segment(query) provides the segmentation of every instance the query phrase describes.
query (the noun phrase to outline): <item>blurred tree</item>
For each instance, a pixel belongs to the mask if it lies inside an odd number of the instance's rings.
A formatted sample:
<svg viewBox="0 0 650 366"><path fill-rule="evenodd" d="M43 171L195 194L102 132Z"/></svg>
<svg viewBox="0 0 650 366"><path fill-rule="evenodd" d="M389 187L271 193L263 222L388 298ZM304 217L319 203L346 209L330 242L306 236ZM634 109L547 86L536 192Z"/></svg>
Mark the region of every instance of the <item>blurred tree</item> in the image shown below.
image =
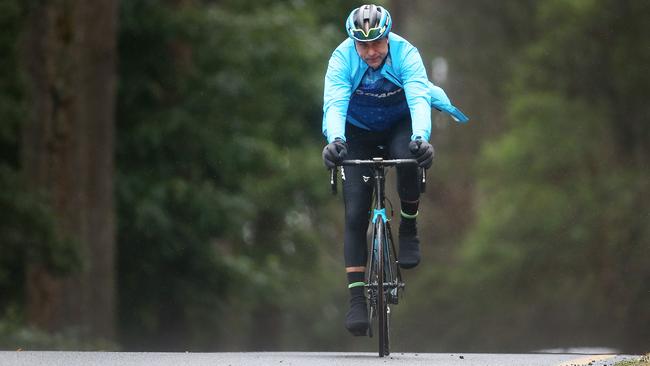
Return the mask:
<svg viewBox="0 0 650 366"><path fill-rule="evenodd" d="M536 0L498 2L479 0L456 2L434 0L428 1L393 2L405 15L396 26L397 32L409 39L420 51L430 79L444 88L451 100L470 116L471 124L459 125L443 114L434 113L432 124L432 141L437 150L437 158L429 174L431 188L423 198L423 219L428 221L422 232L424 242L430 243L431 260L450 261L458 242L474 221L474 186L473 165L483 143L497 137L503 131L509 80L525 46L530 42L535 32L534 15ZM445 65L445 80L435 80L433 68L436 63Z"/></svg>
<svg viewBox="0 0 650 366"><path fill-rule="evenodd" d="M0 37L0 54L4 55L0 61L0 113L2 120L0 127L0 254L0 337L0 348L15 349L17 345L33 348L43 347L53 343L47 336L33 337L39 332L29 330L25 325L25 274L27 257L33 263L37 262L46 267L51 273L60 274L69 273L79 266L76 249L68 242L57 238L56 222L50 206L47 203L47 195L30 190L22 168L21 155L21 128L30 105L26 89L25 71L21 57L22 46L20 40L26 23L27 5L23 2L12 0L1 0L0 5L0 28L4 29ZM77 342L71 337L65 336L66 341Z"/></svg>
<svg viewBox="0 0 650 366"><path fill-rule="evenodd" d="M649 251L648 194L648 84L648 5L638 1L470 1L462 2L433 1L385 2L396 17L395 30L418 46L428 66L435 57L447 61L449 77L440 85L474 120L460 129L444 118L435 118L433 139L440 153L431 175L421 226L427 265L407 274L410 291L395 313L398 348L406 350L526 350L542 347L603 343L638 350L648 335ZM135 0L120 3L115 193L117 206L120 340L126 349L202 350L267 349L364 349L368 342L348 339L342 326L345 294L341 255L341 206L328 204L326 174L319 159L322 80L330 52L345 36L342 24L349 11L362 2L333 1ZM111 76L114 57L110 35L116 4L105 0L92 8L77 1L34 1L0 0L0 63L0 252L0 316L20 318L27 260L30 274L46 274L31 286L71 300L80 293L79 316L58 317L59 324L104 326L90 319L104 311L88 299L111 303L90 290L110 295L109 273L91 278L99 256L108 261L112 254L95 252L95 244L105 249L111 227L109 202L90 198L110 198ZM44 313L31 296L33 314ZM28 60L26 81L22 76L22 60ZM95 18L95 10L110 15Z"/></svg>
<svg viewBox="0 0 650 366"><path fill-rule="evenodd" d="M423 266L408 279L410 289L404 302L396 312L401 318L396 321L399 346L414 351L425 349L436 351L469 348L468 342L473 323L459 321L465 314L455 312L466 299L464 284L451 276L458 264L459 244L475 224L476 160L480 157L483 144L497 138L507 127L503 121L507 108L509 81L525 47L533 38L536 26L533 22L537 1L503 1L498 3L480 0L471 0L462 2L428 1L391 2L390 11L396 6L402 14L395 30L419 48L431 80L445 89L452 100L472 118L467 125L459 125L446 116L434 113L432 124L432 141L436 148L436 159L429 174L429 187L423 196L419 230L423 246ZM443 66L445 78L437 79L434 68ZM435 330L435 337L422 336ZM497 342L499 337L489 337Z"/></svg>
<svg viewBox="0 0 650 366"><path fill-rule="evenodd" d="M318 341L332 332L330 319L337 315L333 285L307 299L302 293L312 291L312 283L335 281L320 266L329 264L323 258L330 249L322 246L328 228L320 223L326 213L326 174L320 159L320 134L322 81L329 52L343 39L342 24L348 5L331 8L315 1L257 2L242 1L157 3L149 1L130 1L121 4L122 27L120 32L121 78L118 107L118 191L120 274L120 301L123 342L133 348L184 349L267 349ZM304 339L302 329L314 329L315 339Z"/></svg>
<svg viewBox="0 0 650 366"><path fill-rule="evenodd" d="M79 273L64 275L55 272L38 258L29 258L26 278L27 292L27 315L30 323L50 331L74 327L82 334L111 338L114 333L114 276L113 173L113 132L115 68L116 0L104 0L93 2L52 0L27 3L25 48L32 112L28 121L23 124L22 163L30 192L43 191L56 218L58 238L75 245L83 263Z"/></svg>
<svg viewBox="0 0 650 366"><path fill-rule="evenodd" d="M642 352L642 339L648 339L648 315L639 309L648 308L649 243L647 214L648 203L648 124L639 122L650 113L643 100L648 93L648 25L642 19L648 17L648 4L636 1L509 1L496 3L477 0L468 2L412 2L404 34L418 46L425 58L443 57L449 62L449 79L443 86L474 119L465 129L450 128L448 121L434 120L434 141L440 148L427 196L433 204L434 218L430 221L437 249L432 268L425 268L411 283L412 291L431 294L404 302L410 315L401 326L403 346L443 350L453 348L476 350L528 350L540 347L605 344ZM436 329L436 341L424 343L415 334ZM465 236L460 251L455 244Z"/></svg>
<svg viewBox="0 0 650 366"><path fill-rule="evenodd" d="M641 45L649 43L646 17L650 14L650 5L641 2L600 0L587 2L558 1L540 2L535 10L536 37L517 58L507 105L507 121L504 134L494 141L484 145L480 161L477 197L478 220L463 245L460 260L445 283L438 276L437 284L452 288L451 293L436 295L438 306L454 314L454 324L447 324L449 344L472 344L478 349L526 349L557 346L607 344L638 352L649 335L650 323L646 309L650 303L648 280L650 276L650 226L645 213L650 205L647 126L638 122L650 112L646 103L640 102L649 92L647 78L648 52ZM496 332L502 335L497 339L488 336Z"/></svg>
<svg viewBox="0 0 650 366"><path fill-rule="evenodd" d="M21 114L24 113L24 89L18 71L18 55L17 40L23 25L23 9L16 0L1 0L0 5L0 27L3 31L0 35L0 54L4 55L0 60L0 113L3 117L0 126L0 253L0 300L0 319L8 308L22 305L20 299L23 292L23 265L24 251L21 246L24 236L41 231L29 223L34 219L30 214L32 210L17 202L25 201L25 192L18 193L19 188L25 185L20 181L19 170L18 137L20 129Z"/></svg>

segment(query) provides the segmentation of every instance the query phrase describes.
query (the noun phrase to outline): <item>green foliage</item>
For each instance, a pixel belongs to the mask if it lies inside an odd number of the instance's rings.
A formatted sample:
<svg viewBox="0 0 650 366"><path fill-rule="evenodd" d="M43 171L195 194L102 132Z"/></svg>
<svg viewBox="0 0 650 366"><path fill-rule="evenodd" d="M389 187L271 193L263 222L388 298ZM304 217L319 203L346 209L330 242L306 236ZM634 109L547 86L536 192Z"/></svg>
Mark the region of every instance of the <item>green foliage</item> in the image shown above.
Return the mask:
<svg viewBox="0 0 650 366"><path fill-rule="evenodd" d="M544 36L528 49L528 58L536 63L536 67L526 67L520 70L518 82L524 84L518 88L539 88L560 93L570 98L578 96L586 102L603 107L612 126L611 131L623 165L629 160L632 164L648 164L650 132L645 119L650 112L646 99L650 78L647 66L650 62L650 51L643 45L649 42L650 26L644 19L650 12L650 4L646 2L602 0L598 1L552 1L540 3L538 14L539 27L545 30Z"/></svg>
<svg viewBox="0 0 650 366"><path fill-rule="evenodd" d="M0 114L2 118L0 125L0 162L15 168L18 163L18 129L25 106L23 86L19 73L14 72L19 66L17 41L22 24L23 10L19 2L14 0L0 0L0 29L4 30L0 34L0 52L3 56L0 60Z"/></svg>
<svg viewBox="0 0 650 366"><path fill-rule="evenodd" d="M21 171L20 152L20 128L26 116L30 101L25 90L24 70L19 58L20 52L19 41L25 14L25 5L19 1L0 0L0 26L3 30L0 36L0 52L3 56L0 60L0 114L2 121L0 125L0 254L0 291L3 295L0 299L0 313L4 313L4 309L20 307L23 303L25 264L27 260L45 265L54 273L63 274L79 269L80 263L75 243L58 234L56 221L46 203L48 198L39 192L31 191Z"/></svg>
<svg viewBox="0 0 650 366"><path fill-rule="evenodd" d="M636 358L631 360L626 360L615 363L614 366L646 366L650 365L650 354L645 354L645 355L637 359Z"/></svg>
<svg viewBox="0 0 650 366"><path fill-rule="evenodd" d="M433 7L423 1L418 7L429 11L431 26L416 44L429 43L435 52L450 60L450 88L446 88L466 109L475 122L461 129L448 129L438 134L440 157L435 169L441 183L440 193L427 193L448 209L433 221L435 250L429 247L433 264L409 280L408 300L395 312L410 314L398 321L399 342L405 347L445 351L449 349L515 351L557 347L607 345L631 352L643 351L650 327L648 315L650 266L649 195L648 147L648 69L648 3L635 1L518 1L494 3L479 0ZM453 236L452 225L468 227L460 245L444 246ZM471 197L469 205L459 206L447 203L458 196ZM411 334L430 333L435 329L435 341Z"/></svg>
<svg viewBox="0 0 650 366"><path fill-rule="evenodd" d="M26 5L19 1L11 0L0 0L0 55L0 108L0 293L0 349L78 348L83 342L73 340L73 336L63 334L53 335L25 326L24 314L26 277L26 263L45 266L54 274L68 274L80 269L81 264L76 244L60 235L55 218L50 209L46 195L31 190L21 171L21 156L20 129L28 113L31 104L25 88L24 67L20 59L20 36L23 29Z"/></svg>
<svg viewBox="0 0 650 366"><path fill-rule="evenodd" d="M87 350L95 350L114 351L118 349L116 344L107 340L95 339L89 339L83 336L82 332L70 329L60 332L48 333L33 327L26 326L19 311L14 307L10 307L0 320L0 349L13 351L56 350L82 351Z"/></svg>
<svg viewBox="0 0 650 366"><path fill-rule="evenodd" d="M251 3L243 10L241 2L173 6L144 1L122 2L120 41L121 69L118 109L117 186L119 230L120 294L124 342L136 347L163 347L209 349L235 344L226 324L239 328L243 344L260 336L260 318L279 318L286 309L297 313L313 311L295 302L295 288L302 278L318 277L322 237L317 221L323 215L318 208L326 199L326 175L319 160L322 80L328 54L340 39L338 29L323 24L321 16L302 2ZM280 329L262 329L277 347L287 338L293 344L297 338L293 333L280 334Z"/></svg>
<svg viewBox="0 0 650 366"><path fill-rule="evenodd" d="M489 323L463 340L491 347L496 345L479 340L497 330L502 334L500 347L532 347L554 343L565 345L579 338L588 344L617 340L620 347L639 347L650 326L650 319L641 308L650 303L648 280L650 276L650 233L646 211L650 207L647 162L648 139L644 139L648 127L640 125L640 115L648 115L647 103L637 102L649 93L648 84L635 86L638 79L645 80L645 60L633 51L642 46L628 30L643 27L650 8L636 2L587 1L581 2L553 1L540 3L537 12L540 28L545 30L526 50L526 55L518 65L508 106L508 130L497 140L484 146L478 165L477 220L459 252L460 265L448 274L456 295L468 294L472 300L455 310L459 314L469 314L467 322ZM563 337L559 335L567 327L574 329L574 334ZM618 72L622 66L620 53L627 55L624 72ZM523 343L518 334L531 335ZM624 15L627 23L623 28L619 17ZM607 333L601 332L603 322L608 324ZM450 301L441 296L440 304Z"/></svg>
<svg viewBox="0 0 650 366"><path fill-rule="evenodd" d="M409 291L395 313L396 348L406 350L529 350L542 347L603 343L638 350L648 337L650 265L649 185L648 86L650 3L641 1L587 0L517 1L493 2L421 2L400 27L413 32L400 32L427 53L450 60L450 84L442 86L476 122L435 134L440 154L422 210L421 233L433 232L434 245L423 244L425 260L417 271L406 273ZM320 134L322 81L330 51L345 37L342 25L347 13L361 1L219 1L165 2L134 0L120 2L119 65L116 163L120 344L131 350L344 349L370 347L366 340L350 340L342 326L346 293L341 257L341 204L332 205L319 153L323 140ZM19 0L0 0L0 117L0 315L0 348L111 349L115 346L84 342L75 331L49 335L25 326L23 305L25 260L39 261L62 274L80 267L75 243L60 236L44 195L29 190L20 167L20 128L31 108L24 84L19 44L25 8Z"/></svg>
<svg viewBox="0 0 650 366"><path fill-rule="evenodd" d="M25 184L20 175L8 168L0 166L0 209L6 216L0 223L0 230L3 240L1 244L5 255L0 259L0 263L7 261L0 268L0 275L3 267L13 269L11 276L0 276L0 285L16 286L16 290L22 285L22 281L12 281L12 277L22 278L23 261L27 259L33 263L42 263L55 273L68 273L80 267L79 258L74 242L57 234L56 222L48 206L43 203L46 199L24 188Z"/></svg>

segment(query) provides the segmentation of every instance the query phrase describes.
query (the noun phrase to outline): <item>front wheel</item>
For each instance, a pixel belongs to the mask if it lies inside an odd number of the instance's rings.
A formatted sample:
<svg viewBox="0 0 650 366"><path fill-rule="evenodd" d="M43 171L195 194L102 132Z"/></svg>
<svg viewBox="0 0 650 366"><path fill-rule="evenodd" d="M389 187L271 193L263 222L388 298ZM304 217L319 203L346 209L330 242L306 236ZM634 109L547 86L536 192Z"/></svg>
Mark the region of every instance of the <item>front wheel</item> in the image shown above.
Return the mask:
<svg viewBox="0 0 650 366"><path fill-rule="evenodd" d="M377 311L379 343L379 355L381 358L390 354L389 347L389 310L384 286L385 276L385 269L384 262L386 261L385 254L385 247L387 244L385 241L385 223L379 219L376 223L375 238L377 246L377 264L376 268L377 272Z"/></svg>

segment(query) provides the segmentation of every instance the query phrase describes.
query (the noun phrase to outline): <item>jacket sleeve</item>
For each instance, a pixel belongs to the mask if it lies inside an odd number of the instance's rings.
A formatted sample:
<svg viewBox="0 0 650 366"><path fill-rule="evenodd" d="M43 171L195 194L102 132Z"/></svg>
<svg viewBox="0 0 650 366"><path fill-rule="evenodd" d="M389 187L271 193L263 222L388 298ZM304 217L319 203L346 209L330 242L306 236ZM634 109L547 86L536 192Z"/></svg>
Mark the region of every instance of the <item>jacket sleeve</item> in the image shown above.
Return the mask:
<svg viewBox="0 0 650 366"><path fill-rule="evenodd" d="M332 55L329 61L324 84L324 93L323 116L322 132L326 137L328 142L332 142L337 137L345 140L345 127L347 111L352 91L352 82L349 67L341 50L337 48Z"/></svg>
<svg viewBox="0 0 650 366"><path fill-rule="evenodd" d="M454 120L460 123L466 123L470 119L460 110L452 105L448 97L442 88L436 86L429 82L430 86L431 105L438 110L446 112L450 114Z"/></svg>
<svg viewBox="0 0 650 366"><path fill-rule="evenodd" d="M403 59L400 74L410 111L412 121L413 139L419 136L429 141L431 130L431 98L429 94L429 81L420 55L416 47L410 46L406 52Z"/></svg>

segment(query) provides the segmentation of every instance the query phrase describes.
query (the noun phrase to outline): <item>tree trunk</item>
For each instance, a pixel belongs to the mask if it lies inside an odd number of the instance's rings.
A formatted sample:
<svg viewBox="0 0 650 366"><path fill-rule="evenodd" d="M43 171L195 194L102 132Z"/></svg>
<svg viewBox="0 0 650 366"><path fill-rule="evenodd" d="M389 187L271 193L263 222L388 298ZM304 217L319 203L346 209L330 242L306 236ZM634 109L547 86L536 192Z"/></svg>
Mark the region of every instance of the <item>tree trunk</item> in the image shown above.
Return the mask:
<svg viewBox="0 0 650 366"><path fill-rule="evenodd" d="M25 53L32 99L32 114L23 131L23 165L32 189L47 192L60 234L78 244L83 266L79 272L67 275L55 275L44 263L32 261L27 267L27 317L31 324L50 331L73 327L85 335L114 338L114 250L115 246L113 188L113 161L117 0L47 0L31 2L25 40Z"/></svg>
<svg viewBox="0 0 650 366"><path fill-rule="evenodd" d="M388 11L390 12L393 24L392 29L391 30L399 34L403 34L406 27L406 22L408 18L409 8L414 5L411 2L403 1L392 0L387 7Z"/></svg>

